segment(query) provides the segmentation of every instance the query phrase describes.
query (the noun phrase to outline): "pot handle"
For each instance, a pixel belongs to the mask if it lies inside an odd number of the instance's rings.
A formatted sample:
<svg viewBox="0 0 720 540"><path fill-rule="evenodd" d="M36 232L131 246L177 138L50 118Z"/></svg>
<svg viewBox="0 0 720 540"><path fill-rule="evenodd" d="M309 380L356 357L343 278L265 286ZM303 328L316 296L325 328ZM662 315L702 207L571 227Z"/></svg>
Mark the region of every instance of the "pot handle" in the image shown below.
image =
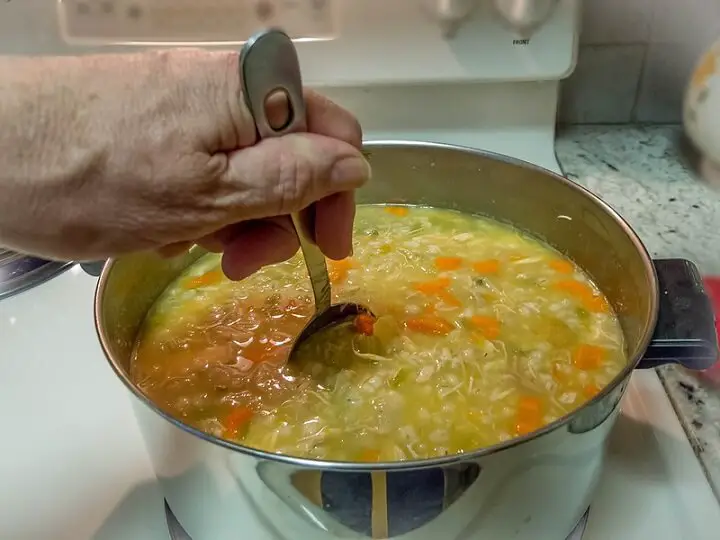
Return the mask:
<svg viewBox="0 0 720 540"><path fill-rule="evenodd" d="M657 325L651 342L637 367L641 369L657 367L669 363L676 363L693 370L703 370L712 367L718 360L718 343L714 311L710 299L706 293L698 268L690 261L683 259L659 259L654 261L659 283L659 309Z"/></svg>
<svg viewBox="0 0 720 540"><path fill-rule="evenodd" d="M83 271L91 276L96 277L100 276L102 270L104 266L106 261L102 260L100 261L95 261L79 262L80 266Z"/></svg>

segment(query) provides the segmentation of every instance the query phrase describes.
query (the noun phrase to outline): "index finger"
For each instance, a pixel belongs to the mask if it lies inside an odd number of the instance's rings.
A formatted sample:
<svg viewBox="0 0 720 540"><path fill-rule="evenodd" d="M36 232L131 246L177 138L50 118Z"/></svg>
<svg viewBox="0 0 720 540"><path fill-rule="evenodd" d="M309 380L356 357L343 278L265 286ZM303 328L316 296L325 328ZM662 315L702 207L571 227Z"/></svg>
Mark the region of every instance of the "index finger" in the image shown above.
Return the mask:
<svg viewBox="0 0 720 540"><path fill-rule="evenodd" d="M358 120L352 113L334 102L325 96L309 89L305 89L304 93L306 102L307 128L309 132L327 136L344 141L360 149L362 145L362 130Z"/></svg>

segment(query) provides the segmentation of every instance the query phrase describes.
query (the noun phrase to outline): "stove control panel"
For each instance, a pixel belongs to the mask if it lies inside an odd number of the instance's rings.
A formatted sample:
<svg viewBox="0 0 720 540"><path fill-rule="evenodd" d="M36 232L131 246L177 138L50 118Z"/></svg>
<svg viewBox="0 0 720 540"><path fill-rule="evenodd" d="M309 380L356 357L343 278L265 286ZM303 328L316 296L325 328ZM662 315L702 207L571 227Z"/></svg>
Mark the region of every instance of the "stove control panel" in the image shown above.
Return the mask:
<svg viewBox="0 0 720 540"><path fill-rule="evenodd" d="M73 42L100 43L116 42L139 43L188 43L241 42L260 28L268 26L281 27L295 39L330 39L335 31L333 16L336 0L60 0L58 5L61 28L66 39Z"/></svg>
<svg viewBox="0 0 720 540"><path fill-rule="evenodd" d="M281 27L296 40L305 83L314 86L356 87L369 85L434 84L472 82L558 81L574 69L578 41L581 0L361 0L0 0L0 54L54 55L136 51L141 48L185 46L239 49L242 43L259 30L270 26Z"/></svg>

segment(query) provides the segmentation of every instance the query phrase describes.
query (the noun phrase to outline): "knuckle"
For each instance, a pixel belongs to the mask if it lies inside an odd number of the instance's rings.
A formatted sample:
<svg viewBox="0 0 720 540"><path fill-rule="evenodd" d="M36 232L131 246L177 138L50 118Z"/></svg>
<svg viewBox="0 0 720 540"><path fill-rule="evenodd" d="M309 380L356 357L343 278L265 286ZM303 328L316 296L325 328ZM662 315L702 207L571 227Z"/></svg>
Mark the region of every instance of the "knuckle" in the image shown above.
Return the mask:
<svg viewBox="0 0 720 540"><path fill-rule="evenodd" d="M278 184L278 214L282 215L300 210L311 203L315 179L314 168L310 160L304 158L302 154L281 151L276 161Z"/></svg>

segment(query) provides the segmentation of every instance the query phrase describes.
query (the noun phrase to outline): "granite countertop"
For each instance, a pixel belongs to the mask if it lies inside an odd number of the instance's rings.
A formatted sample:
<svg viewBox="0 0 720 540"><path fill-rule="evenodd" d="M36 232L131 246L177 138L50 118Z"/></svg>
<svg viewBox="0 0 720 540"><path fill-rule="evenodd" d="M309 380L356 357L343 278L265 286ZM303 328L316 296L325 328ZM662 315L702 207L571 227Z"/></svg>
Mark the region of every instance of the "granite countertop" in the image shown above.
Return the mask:
<svg viewBox="0 0 720 540"><path fill-rule="evenodd" d="M697 159L683 139L680 126L580 126L560 129L556 146L557 156L567 176L592 190L617 210L630 224L645 243L652 256L660 258L685 258L695 262L703 275L720 275L720 191L708 187L695 172ZM720 500L720 378L715 382L705 375L693 373L675 366L665 366L657 370L716 494Z"/></svg>

